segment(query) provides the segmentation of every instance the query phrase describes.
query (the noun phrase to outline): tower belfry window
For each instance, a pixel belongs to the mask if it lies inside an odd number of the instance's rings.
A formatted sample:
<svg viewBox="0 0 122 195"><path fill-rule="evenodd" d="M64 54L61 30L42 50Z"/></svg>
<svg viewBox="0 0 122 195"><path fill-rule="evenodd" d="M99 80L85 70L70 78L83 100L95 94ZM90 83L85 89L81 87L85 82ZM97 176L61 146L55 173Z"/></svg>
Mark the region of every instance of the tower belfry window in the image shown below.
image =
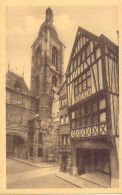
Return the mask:
<svg viewBox="0 0 122 195"><path fill-rule="evenodd" d="M54 47L53 46L52 53L52 64L55 66L57 66L57 57L58 53L56 48Z"/></svg>
<svg viewBox="0 0 122 195"><path fill-rule="evenodd" d="M52 78L52 83L55 87L57 84L57 77L56 79L55 74Z"/></svg>
<svg viewBox="0 0 122 195"><path fill-rule="evenodd" d="M36 51L37 61L37 65L39 66L40 65L41 57L41 50L40 46L39 46Z"/></svg>

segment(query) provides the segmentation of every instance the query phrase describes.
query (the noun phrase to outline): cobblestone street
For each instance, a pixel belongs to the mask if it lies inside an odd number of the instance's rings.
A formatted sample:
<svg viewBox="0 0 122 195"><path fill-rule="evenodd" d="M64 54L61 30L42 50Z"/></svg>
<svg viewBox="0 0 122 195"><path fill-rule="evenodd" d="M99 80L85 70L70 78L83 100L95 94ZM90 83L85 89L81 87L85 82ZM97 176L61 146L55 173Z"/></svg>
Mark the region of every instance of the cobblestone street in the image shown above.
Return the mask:
<svg viewBox="0 0 122 195"><path fill-rule="evenodd" d="M59 167L43 168L38 168L19 162L16 161L11 159L7 159L7 188L10 189L30 189L50 188L76 188L76 186L65 181L57 177L56 176L55 174L59 171Z"/></svg>

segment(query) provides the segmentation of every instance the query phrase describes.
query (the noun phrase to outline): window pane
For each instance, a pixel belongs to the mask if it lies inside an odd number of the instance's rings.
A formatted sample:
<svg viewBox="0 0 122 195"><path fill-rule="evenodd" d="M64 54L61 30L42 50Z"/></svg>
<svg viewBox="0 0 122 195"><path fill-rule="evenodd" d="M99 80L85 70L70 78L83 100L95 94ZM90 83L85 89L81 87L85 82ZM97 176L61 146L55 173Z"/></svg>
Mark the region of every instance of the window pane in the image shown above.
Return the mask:
<svg viewBox="0 0 122 195"><path fill-rule="evenodd" d="M80 110L76 110L75 115L76 113L76 117L77 119L80 115Z"/></svg>
<svg viewBox="0 0 122 195"><path fill-rule="evenodd" d="M83 51L82 56L82 61L86 60L85 59L85 51Z"/></svg>
<svg viewBox="0 0 122 195"><path fill-rule="evenodd" d="M85 61L84 64L84 70L88 67Z"/></svg>
<svg viewBox="0 0 122 195"><path fill-rule="evenodd" d="M87 125L91 125L91 116L87 116Z"/></svg>
<svg viewBox="0 0 122 195"><path fill-rule="evenodd" d="M78 68L78 76L80 73L80 65Z"/></svg>
<svg viewBox="0 0 122 195"><path fill-rule="evenodd" d="M74 69L76 69L76 60L74 60Z"/></svg>
<svg viewBox="0 0 122 195"><path fill-rule="evenodd" d="M81 116L83 116L85 114L84 109L85 108L81 108Z"/></svg>
<svg viewBox="0 0 122 195"><path fill-rule="evenodd" d="M76 128L79 128L80 126L80 119L76 120Z"/></svg>
<svg viewBox="0 0 122 195"><path fill-rule="evenodd" d="M92 123L95 124L99 123L98 122L98 116L100 115L96 114L94 116L93 114L93 119Z"/></svg>
<svg viewBox="0 0 122 195"><path fill-rule="evenodd" d="M66 124L69 122L68 117L66 114L66 118L65 121L66 119Z"/></svg>
<svg viewBox="0 0 122 195"><path fill-rule="evenodd" d="M105 122L106 120L106 112L104 112L100 114L100 122Z"/></svg>
<svg viewBox="0 0 122 195"><path fill-rule="evenodd" d="M83 90L87 89L86 88L86 79L83 83Z"/></svg>
<svg viewBox="0 0 122 195"><path fill-rule="evenodd" d="M79 94L78 93L78 87L75 87L75 95Z"/></svg>
<svg viewBox="0 0 122 195"><path fill-rule="evenodd" d="M63 117L61 117L61 126L63 123Z"/></svg>
<svg viewBox="0 0 122 195"><path fill-rule="evenodd" d="M90 71L91 70L87 71L87 77L90 76Z"/></svg>
<svg viewBox="0 0 122 195"><path fill-rule="evenodd" d="M80 54L78 57L78 65L80 65Z"/></svg>
<svg viewBox="0 0 122 195"><path fill-rule="evenodd" d="M93 112L96 112L98 109L98 105L99 104L95 103L93 105Z"/></svg>
<svg viewBox="0 0 122 195"><path fill-rule="evenodd" d="M79 84L81 81L81 76L79 79Z"/></svg>
<svg viewBox="0 0 122 195"><path fill-rule="evenodd" d="M87 114L91 113L91 105L87 106L86 110Z"/></svg>
<svg viewBox="0 0 122 195"><path fill-rule="evenodd" d="M64 137L60 136L60 144L62 145L63 138Z"/></svg>
<svg viewBox="0 0 122 195"><path fill-rule="evenodd" d="M91 55L90 54L90 44L87 48L87 56Z"/></svg>
<svg viewBox="0 0 122 195"><path fill-rule="evenodd" d="M86 74L83 74L83 80L86 79Z"/></svg>
<svg viewBox="0 0 122 195"><path fill-rule="evenodd" d="M81 122L81 126L84 127L85 125L85 118L82 118Z"/></svg>
<svg viewBox="0 0 122 195"><path fill-rule="evenodd" d="M68 145L70 145L70 136L68 136Z"/></svg>
<svg viewBox="0 0 122 195"><path fill-rule="evenodd" d="M83 64L81 64L81 72L83 72Z"/></svg>
<svg viewBox="0 0 122 195"><path fill-rule="evenodd" d="M73 119L72 124L72 129L75 129L75 121Z"/></svg>
<svg viewBox="0 0 122 195"><path fill-rule="evenodd" d="M76 118L75 117L75 112L72 112L72 119Z"/></svg>
<svg viewBox="0 0 122 195"><path fill-rule="evenodd" d="M70 76L70 81L72 81L72 73Z"/></svg>
<svg viewBox="0 0 122 195"><path fill-rule="evenodd" d="M101 55L100 49L99 47L96 51L96 58L99 58Z"/></svg>
<svg viewBox="0 0 122 195"><path fill-rule="evenodd" d="M82 91L82 86L83 85L79 84L79 93L83 92Z"/></svg>
<svg viewBox="0 0 122 195"><path fill-rule="evenodd" d="M94 54L92 54L92 63L95 61L94 56Z"/></svg>
<svg viewBox="0 0 122 195"><path fill-rule="evenodd" d="M66 136L64 136L64 139L63 142L64 140L63 144L66 145Z"/></svg>
<svg viewBox="0 0 122 195"><path fill-rule="evenodd" d="M75 87L77 84L77 79L75 82Z"/></svg>
<svg viewBox="0 0 122 195"><path fill-rule="evenodd" d="M90 87L91 86L91 82L90 78L91 77L87 78L87 87Z"/></svg>
<svg viewBox="0 0 122 195"><path fill-rule="evenodd" d="M71 62L70 73L71 73L73 69L73 64Z"/></svg>
<svg viewBox="0 0 122 195"><path fill-rule="evenodd" d="M99 101L99 105L100 109L104 109L105 107L105 99L103 99Z"/></svg>

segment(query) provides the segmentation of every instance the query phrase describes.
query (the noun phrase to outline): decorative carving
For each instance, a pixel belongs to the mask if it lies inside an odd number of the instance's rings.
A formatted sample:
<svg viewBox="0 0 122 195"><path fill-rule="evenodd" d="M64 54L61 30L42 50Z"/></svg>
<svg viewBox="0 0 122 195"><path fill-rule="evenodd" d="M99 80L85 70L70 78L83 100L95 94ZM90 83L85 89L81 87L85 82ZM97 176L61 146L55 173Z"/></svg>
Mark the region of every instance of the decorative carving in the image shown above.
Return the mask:
<svg viewBox="0 0 122 195"><path fill-rule="evenodd" d="M89 137L106 135L108 134L107 131L107 125L106 123L102 123L104 124L94 125L89 127L85 127L81 129L73 130L71 132L71 138L84 137Z"/></svg>
<svg viewBox="0 0 122 195"><path fill-rule="evenodd" d="M15 111L11 110L13 111L8 111L7 116L7 121L12 122L18 123L16 122L21 123L22 121L22 114L17 111Z"/></svg>

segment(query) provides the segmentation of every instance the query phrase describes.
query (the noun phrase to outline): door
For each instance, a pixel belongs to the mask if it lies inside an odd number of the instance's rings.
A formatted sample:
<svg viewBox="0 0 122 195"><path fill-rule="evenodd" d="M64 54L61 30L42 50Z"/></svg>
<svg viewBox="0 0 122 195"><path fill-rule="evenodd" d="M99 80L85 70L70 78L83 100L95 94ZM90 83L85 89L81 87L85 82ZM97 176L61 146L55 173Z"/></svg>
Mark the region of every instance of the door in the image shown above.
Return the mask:
<svg viewBox="0 0 122 195"><path fill-rule="evenodd" d="M101 172L108 174L110 174L110 152L107 150L96 150L95 153L94 158L95 156L95 170Z"/></svg>
<svg viewBox="0 0 122 195"><path fill-rule="evenodd" d="M78 171L78 175L81 175L85 173L85 163L84 150L82 149L78 149L77 152L77 163Z"/></svg>
<svg viewBox="0 0 122 195"><path fill-rule="evenodd" d="M65 172L66 172L66 156L62 156L62 171Z"/></svg>

